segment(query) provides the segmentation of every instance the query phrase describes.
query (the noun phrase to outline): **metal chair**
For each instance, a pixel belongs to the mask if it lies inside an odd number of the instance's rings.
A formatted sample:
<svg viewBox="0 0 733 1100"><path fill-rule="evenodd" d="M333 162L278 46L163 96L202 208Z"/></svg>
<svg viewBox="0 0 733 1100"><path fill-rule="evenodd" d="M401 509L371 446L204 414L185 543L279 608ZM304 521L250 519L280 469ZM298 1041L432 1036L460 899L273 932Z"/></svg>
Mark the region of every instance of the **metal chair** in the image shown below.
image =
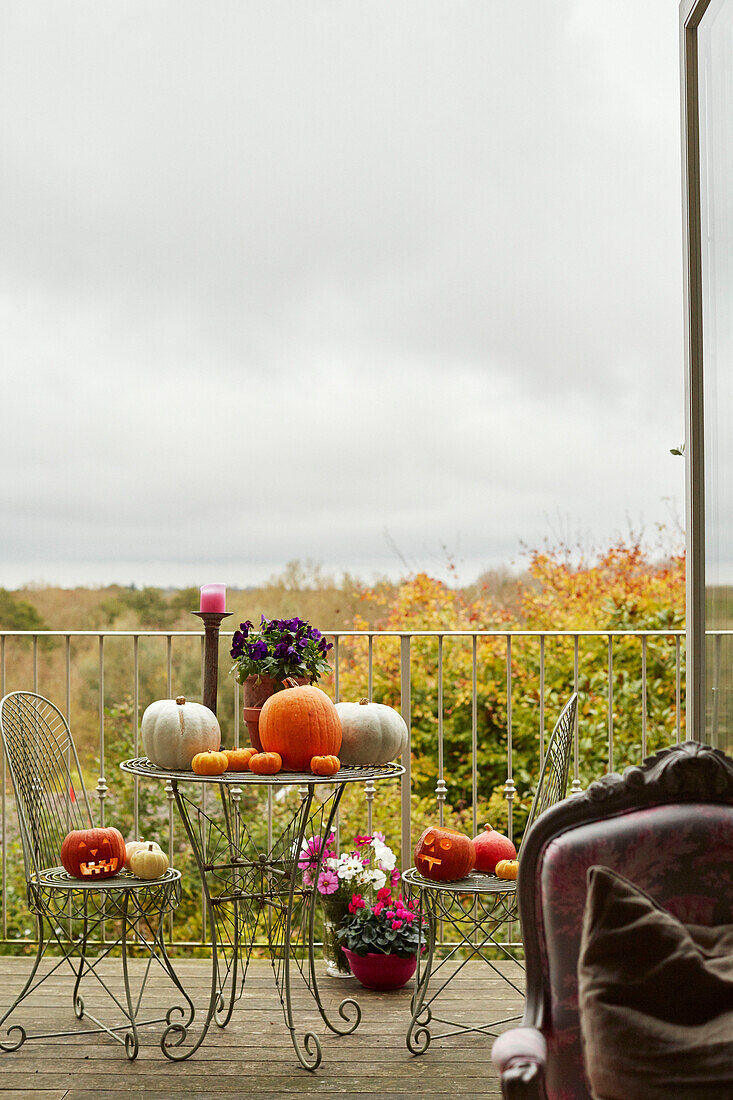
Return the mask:
<svg viewBox="0 0 733 1100"><path fill-rule="evenodd" d="M13 786L24 858L28 904L38 923L38 949L26 984L0 1020L0 1028L17 1007L66 961L74 975L73 1008L78 1020L85 1016L97 1026L91 1029L30 1034L19 1024L7 1028L0 1050L15 1051L27 1040L63 1035L106 1033L124 1045L128 1057L133 1060L139 1051L139 1028L153 1023L170 1023L174 1012L192 1021L195 1008L177 978L164 945L162 916L177 907L181 891L181 872L170 867L158 880L141 880L124 869L114 877L89 884L68 874L58 863L63 839L69 831L95 827L70 728L55 704L35 693L19 691L5 696L0 703L0 731ZM153 959L159 964L187 1002L186 1009L177 1004L162 1017L138 1019ZM84 979L96 980L122 1015L124 1021L111 1027L88 1011L79 992ZM100 962L119 946L125 1001L116 994L100 972ZM132 994L128 962L130 945L144 948L148 958L139 988ZM61 957L39 977L37 972L49 945L60 947ZM97 954L91 955L89 949L97 932L102 940Z"/></svg>
<svg viewBox="0 0 733 1100"><path fill-rule="evenodd" d="M408 1049L414 1054L424 1054L432 1040L469 1032L497 1035L496 1029L520 1017L514 1016L476 1025L438 1017L432 1007L436 999L469 961L478 957L521 996L524 992L508 975L498 968L488 952L497 953L524 969L521 963L497 936L500 929L511 924L518 916L516 883L474 871L458 882L442 883L426 879L414 867L402 874L407 893L419 899L418 913L420 921L426 918L429 931L424 960L419 951L415 990L411 1007L411 1018L406 1038ZM561 712L547 748L524 833L526 838L538 816L566 797L578 699L575 692ZM436 932L439 922L447 923L459 937L458 942L443 959L435 963ZM456 969L441 972L460 950L465 950L465 956ZM439 1034L431 1034L429 1027L431 1021L453 1029ZM439 975L441 981L430 990L430 983Z"/></svg>

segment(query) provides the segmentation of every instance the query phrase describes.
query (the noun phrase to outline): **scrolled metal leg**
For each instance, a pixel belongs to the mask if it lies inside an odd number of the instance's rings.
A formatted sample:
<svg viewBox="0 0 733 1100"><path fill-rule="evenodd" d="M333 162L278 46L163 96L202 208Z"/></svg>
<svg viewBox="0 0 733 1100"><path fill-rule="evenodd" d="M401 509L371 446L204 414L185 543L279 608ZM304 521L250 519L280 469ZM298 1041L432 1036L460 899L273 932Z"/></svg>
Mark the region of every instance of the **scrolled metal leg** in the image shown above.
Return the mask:
<svg viewBox="0 0 733 1100"><path fill-rule="evenodd" d="M190 1027L195 1015L195 1007L191 998L184 988L174 968L166 949L163 931L163 921L161 917L156 935L156 940L162 966L185 1000L188 1007L188 1017L184 1022L186 1027ZM174 1005L166 1012L166 1021L171 1024L173 1014L179 1012L182 1016L186 1016L186 1011L182 1006Z"/></svg>
<svg viewBox="0 0 733 1100"><path fill-rule="evenodd" d="M418 943L416 982L411 1004L411 1017L406 1036L406 1044L411 1054L418 1055L426 1053L431 1041L429 1027L432 1017L432 1009L425 1002L431 975L434 952L436 924L433 913L428 909L428 930L427 959L423 959L421 942ZM420 929L423 929L423 897L421 892L417 917Z"/></svg>
<svg viewBox="0 0 733 1100"><path fill-rule="evenodd" d="M46 944L44 933L43 918L38 914L37 918L38 948L29 975L23 988L11 1006L0 1019L0 1029L8 1018L29 993L35 976L44 953ZM17 1033L17 1038L10 1042L0 1040L0 1050L7 1052L12 1052L20 1048L27 1038L26 1030L20 1025L13 1025L7 1029L6 1034L9 1040L12 1033Z"/></svg>
<svg viewBox="0 0 733 1100"><path fill-rule="evenodd" d="M346 1022L347 1027L340 1027L334 1023L327 1013L321 997L318 982L314 943L315 914L318 903L318 895L314 885L308 900L308 952L310 987L322 1018L330 1030L337 1035L348 1035L353 1033L360 1024L362 1015L361 1008L354 998L343 998L338 1007L339 1016ZM322 865L323 854L343 792L342 786L334 794L330 811L325 827L322 831L315 870L313 874L313 881L317 884Z"/></svg>
<svg viewBox="0 0 733 1100"><path fill-rule="evenodd" d="M122 969L128 1019L130 1023L130 1028L125 1035L125 1048L127 1056L130 1060L135 1060L139 1051L139 1038L136 1023L136 1012L132 999L129 976L127 943L128 929L128 895L125 893L123 905L121 941Z"/></svg>
<svg viewBox="0 0 733 1100"><path fill-rule="evenodd" d="M198 868L211 931L212 965L209 1003L200 1033L192 1046L182 1051L178 1049L187 1041L193 1017L186 1023L180 1021L170 1023L161 1036L160 1046L164 1055L171 1061L182 1061L191 1057L204 1041L219 1004L220 994L218 978L218 960L216 915L212 903L199 844L184 798L180 794L177 782L173 781L174 795L180 816L186 830Z"/></svg>

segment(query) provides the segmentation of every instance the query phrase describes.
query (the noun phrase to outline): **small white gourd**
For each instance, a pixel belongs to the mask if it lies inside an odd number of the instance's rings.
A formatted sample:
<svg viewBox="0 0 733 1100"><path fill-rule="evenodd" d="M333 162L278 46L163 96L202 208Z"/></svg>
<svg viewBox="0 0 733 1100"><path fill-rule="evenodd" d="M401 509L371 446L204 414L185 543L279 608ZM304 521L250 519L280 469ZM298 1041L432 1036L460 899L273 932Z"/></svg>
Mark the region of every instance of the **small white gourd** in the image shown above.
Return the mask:
<svg viewBox="0 0 733 1100"><path fill-rule="evenodd" d="M153 841L133 853L130 862L130 870L136 877L146 880L153 880L161 877L168 868L169 862L166 855Z"/></svg>
<svg viewBox="0 0 733 1100"><path fill-rule="evenodd" d="M127 870L130 870L130 861L132 856L138 851L148 846L148 844L152 844L154 848L160 851L161 849L157 842L149 842L140 837L139 840L126 843L126 854L124 866Z"/></svg>
<svg viewBox="0 0 733 1100"><path fill-rule="evenodd" d="M408 731L405 721L397 711L385 704L371 703L365 698L358 702L339 702L336 707L342 727L342 743L338 754L341 765L374 764L384 764L400 756L408 744Z"/></svg>
<svg viewBox="0 0 733 1100"><path fill-rule="evenodd" d="M175 699L157 700L147 707L142 717L141 728L144 751L151 763L169 770L191 770L191 762L194 756L201 752L218 750L221 743L221 732L217 718L210 709L199 703L187 702L183 695Z"/></svg>

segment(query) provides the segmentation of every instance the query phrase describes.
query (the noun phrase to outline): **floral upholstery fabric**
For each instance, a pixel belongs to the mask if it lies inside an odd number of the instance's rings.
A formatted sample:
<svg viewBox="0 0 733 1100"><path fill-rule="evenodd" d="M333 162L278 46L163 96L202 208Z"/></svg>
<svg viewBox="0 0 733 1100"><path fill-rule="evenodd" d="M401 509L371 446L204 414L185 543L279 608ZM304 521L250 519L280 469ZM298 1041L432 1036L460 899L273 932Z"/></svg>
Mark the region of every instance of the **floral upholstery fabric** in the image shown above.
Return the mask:
<svg viewBox="0 0 733 1100"><path fill-rule="evenodd" d="M543 963L553 998L544 1030L548 1045L546 1084L548 1100L587 1100L591 1095L584 1075L578 1004L577 970L581 929L586 897L586 871L592 865L603 865L620 872L685 923L709 925L733 923L733 806L707 803L679 803L655 806L603 819L575 828L549 842L539 867L540 880L536 918L544 933L539 937L545 953Z"/></svg>

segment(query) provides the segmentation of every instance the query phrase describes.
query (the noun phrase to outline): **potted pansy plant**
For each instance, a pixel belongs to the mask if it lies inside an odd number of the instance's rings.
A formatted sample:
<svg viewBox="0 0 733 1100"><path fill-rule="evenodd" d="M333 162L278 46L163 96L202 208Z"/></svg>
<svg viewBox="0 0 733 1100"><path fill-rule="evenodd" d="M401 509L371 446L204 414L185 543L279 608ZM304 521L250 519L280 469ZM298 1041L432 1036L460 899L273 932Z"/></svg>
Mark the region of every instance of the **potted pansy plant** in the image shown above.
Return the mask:
<svg viewBox="0 0 733 1100"><path fill-rule="evenodd" d="M354 896L371 898L377 891L398 885L401 876L396 867L396 856L385 842L384 834L376 832L371 836L355 835L352 850L336 855L333 832L327 839L322 852L320 837L314 837L304 842L298 863L305 888L315 888L320 895L324 916L324 953L327 974L336 977L351 977L352 971L337 934L343 918L347 915Z"/></svg>
<svg viewBox="0 0 733 1100"><path fill-rule="evenodd" d="M321 676L331 670L327 655L332 646L321 633L307 621L296 617L291 619L268 619L263 615L257 629L250 620L244 621L233 635L230 653L234 661L231 671L242 686L244 714L253 746L260 752L261 747L258 734L259 712L267 698L283 688L285 679L294 679L300 684L315 684Z"/></svg>

